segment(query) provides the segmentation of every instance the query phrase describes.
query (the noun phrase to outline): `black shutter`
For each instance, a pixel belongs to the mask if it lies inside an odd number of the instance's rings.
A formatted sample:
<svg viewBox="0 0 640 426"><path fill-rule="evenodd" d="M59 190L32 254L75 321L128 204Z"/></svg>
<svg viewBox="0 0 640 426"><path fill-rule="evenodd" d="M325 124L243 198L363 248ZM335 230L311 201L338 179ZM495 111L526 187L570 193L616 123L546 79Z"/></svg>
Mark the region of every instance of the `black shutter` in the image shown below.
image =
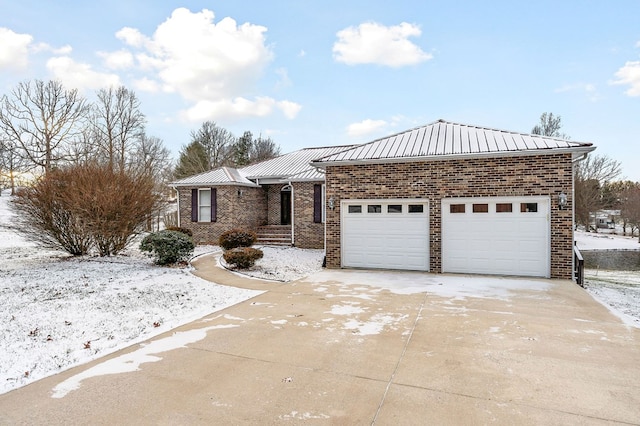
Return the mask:
<svg viewBox="0 0 640 426"><path fill-rule="evenodd" d="M313 217L314 223L321 223L322 219L322 184L314 184L314 215Z"/></svg>
<svg viewBox="0 0 640 426"><path fill-rule="evenodd" d="M197 222L198 220L198 189L192 189L191 194L191 221L193 222Z"/></svg>
<svg viewBox="0 0 640 426"><path fill-rule="evenodd" d="M211 188L211 222L216 222L217 220L217 189L215 188Z"/></svg>

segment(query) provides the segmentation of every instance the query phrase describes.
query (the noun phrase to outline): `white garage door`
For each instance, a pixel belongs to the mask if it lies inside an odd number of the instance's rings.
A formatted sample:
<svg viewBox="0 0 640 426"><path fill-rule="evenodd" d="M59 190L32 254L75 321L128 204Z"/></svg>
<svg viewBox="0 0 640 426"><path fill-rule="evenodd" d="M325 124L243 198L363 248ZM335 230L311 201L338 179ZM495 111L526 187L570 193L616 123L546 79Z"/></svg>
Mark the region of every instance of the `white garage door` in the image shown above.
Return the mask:
<svg viewBox="0 0 640 426"><path fill-rule="evenodd" d="M549 277L550 273L550 228L549 221L550 205L548 197L518 197L492 198L463 198L442 200L442 271L447 272Z"/></svg>
<svg viewBox="0 0 640 426"><path fill-rule="evenodd" d="M341 241L342 265L346 267L414 270L429 271L429 220L428 201L423 199L411 200L403 199L401 200L346 200L341 202Z"/></svg>

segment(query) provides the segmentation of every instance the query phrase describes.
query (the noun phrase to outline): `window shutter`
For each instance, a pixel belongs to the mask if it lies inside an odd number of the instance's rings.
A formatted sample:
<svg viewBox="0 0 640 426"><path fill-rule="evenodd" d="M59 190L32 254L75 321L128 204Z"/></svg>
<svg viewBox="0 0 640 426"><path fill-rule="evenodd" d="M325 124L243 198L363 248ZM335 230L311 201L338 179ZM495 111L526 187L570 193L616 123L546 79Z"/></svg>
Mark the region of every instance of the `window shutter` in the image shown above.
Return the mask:
<svg viewBox="0 0 640 426"><path fill-rule="evenodd" d="M313 217L314 223L321 223L322 219L322 184L314 184L314 212Z"/></svg>
<svg viewBox="0 0 640 426"><path fill-rule="evenodd" d="M217 189L215 188L211 188L211 222L216 222L217 220Z"/></svg>
<svg viewBox="0 0 640 426"><path fill-rule="evenodd" d="M191 192L191 221L193 222L197 222L198 220L198 189L192 189Z"/></svg>

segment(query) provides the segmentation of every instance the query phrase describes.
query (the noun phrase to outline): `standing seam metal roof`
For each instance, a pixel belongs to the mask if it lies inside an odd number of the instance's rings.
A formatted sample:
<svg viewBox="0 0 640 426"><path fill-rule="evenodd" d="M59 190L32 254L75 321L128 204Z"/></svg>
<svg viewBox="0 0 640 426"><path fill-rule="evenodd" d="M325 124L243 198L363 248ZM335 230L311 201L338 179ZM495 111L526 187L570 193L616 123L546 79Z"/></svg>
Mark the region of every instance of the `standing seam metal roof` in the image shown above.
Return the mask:
<svg viewBox="0 0 640 426"><path fill-rule="evenodd" d="M448 122L442 119L432 123L383 138L317 159L314 163L319 165L323 163L371 160L398 159L417 157L438 157L483 154L514 153L527 151L548 150L574 150L579 149L589 151L593 150L591 143L576 142L555 138Z"/></svg>

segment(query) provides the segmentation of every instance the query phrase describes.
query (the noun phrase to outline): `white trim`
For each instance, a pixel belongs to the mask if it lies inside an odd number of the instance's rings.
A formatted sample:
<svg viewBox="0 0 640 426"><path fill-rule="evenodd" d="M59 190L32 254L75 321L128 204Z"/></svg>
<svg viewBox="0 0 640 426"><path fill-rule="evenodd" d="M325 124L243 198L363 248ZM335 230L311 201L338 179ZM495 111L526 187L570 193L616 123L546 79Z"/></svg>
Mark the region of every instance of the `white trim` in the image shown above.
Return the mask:
<svg viewBox="0 0 640 426"><path fill-rule="evenodd" d="M176 187L172 188L176 191L177 195L177 223L178 227L182 227L181 222L180 203L180 192Z"/></svg>

